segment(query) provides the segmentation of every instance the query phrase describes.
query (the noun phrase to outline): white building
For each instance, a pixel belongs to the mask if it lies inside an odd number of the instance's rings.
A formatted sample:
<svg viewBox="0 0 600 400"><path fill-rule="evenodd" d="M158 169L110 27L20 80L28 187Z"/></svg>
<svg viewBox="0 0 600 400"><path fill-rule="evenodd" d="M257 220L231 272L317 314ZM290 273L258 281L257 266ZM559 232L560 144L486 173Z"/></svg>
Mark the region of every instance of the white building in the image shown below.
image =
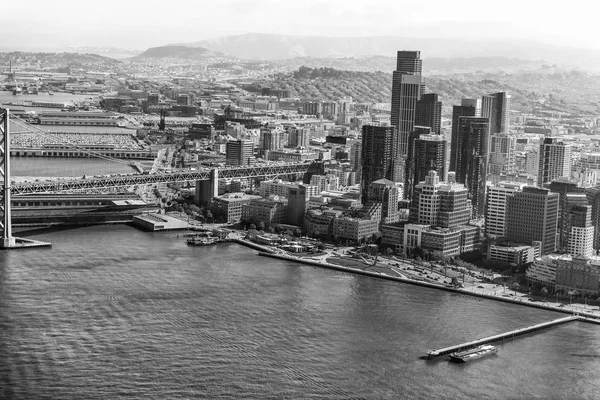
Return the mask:
<svg viewBox="0 0 600 400"><path fill-rule="evenodd" d="M507 201L507 197L518 191L521 191L526 184L525 183L509 182L500 182L496 185L488 186L486 194L485 233L487 237L496 238L503 237L505 232L505 222Z"/></svg>
<svg viewBox="0 0 600 400"><path fill-rule="evenodd" d="M568 253L574 256L583 255L588 257L594 254L593 244L594 238L594 226L580 227L575 227L575 226L571 228L569 237L568 248Z"/></svg>

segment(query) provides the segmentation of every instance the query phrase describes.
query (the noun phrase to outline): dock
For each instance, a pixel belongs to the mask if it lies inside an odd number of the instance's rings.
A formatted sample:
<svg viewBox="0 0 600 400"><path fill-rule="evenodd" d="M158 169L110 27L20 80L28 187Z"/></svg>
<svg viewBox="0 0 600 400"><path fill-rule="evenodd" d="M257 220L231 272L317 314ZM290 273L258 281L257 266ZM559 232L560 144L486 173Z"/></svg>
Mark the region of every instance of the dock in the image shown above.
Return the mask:
<svg viewBox="0 0 600 400"><path fill-rule="evenodd" d="M428 350L427 353L429 359L450 354L454 352L466 350L477 346L494 342L519 336L569 322L583 319L577 315L572 315L570 316L561 318L543 323L537 324L503 333L494 335L448 347L432 350Z"/></svg>

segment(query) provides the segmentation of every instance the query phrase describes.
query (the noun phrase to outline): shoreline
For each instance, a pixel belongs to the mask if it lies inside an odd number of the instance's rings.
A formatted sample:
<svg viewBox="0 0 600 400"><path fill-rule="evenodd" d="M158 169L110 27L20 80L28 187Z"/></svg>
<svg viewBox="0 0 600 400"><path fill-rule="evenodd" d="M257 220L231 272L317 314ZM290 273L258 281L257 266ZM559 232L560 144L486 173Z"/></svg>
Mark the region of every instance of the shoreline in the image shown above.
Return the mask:
<svg viewBox="0 0 600 400"><path fill-rule="evenodd" d="M583 316L582 321L598 324L600 324L600 318L596 315L583 311L575 311L554 306L538 304L535 302L525 301L494 295L469 291L463 288L456 288L403 277L393 276L379 272L375 272L337 265L326 262L322 262L305 259L273 252L271 249L264 249L268 251L259 251L257 255L289 261L297 262L303 264L333 270L388 280L430 288L438 290L442 290L463 296L467 296L505 302L520 305L551 311L559 312L565 314ZM254 244L255 246L262 247Z"/></svg>

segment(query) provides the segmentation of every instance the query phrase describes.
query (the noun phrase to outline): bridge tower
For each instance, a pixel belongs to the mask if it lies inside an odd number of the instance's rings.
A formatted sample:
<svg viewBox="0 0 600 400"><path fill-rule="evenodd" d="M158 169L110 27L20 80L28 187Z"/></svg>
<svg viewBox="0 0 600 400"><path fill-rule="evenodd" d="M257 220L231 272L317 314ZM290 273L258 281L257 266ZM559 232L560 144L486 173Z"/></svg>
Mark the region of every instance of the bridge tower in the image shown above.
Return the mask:
<svg viewBox="0 0 600 400"><path fill-rule="evenodd" d="M2 235L0 243L0 248L8 248L15 247L16 243L15 239L12 235L11 216L11 207L10 192L11 188L10 171L10 151L9 128L9 109L0 109L0 183L1 187L0 194L0 212L2 215L2 220L0 224L2 231Z"/></svg>

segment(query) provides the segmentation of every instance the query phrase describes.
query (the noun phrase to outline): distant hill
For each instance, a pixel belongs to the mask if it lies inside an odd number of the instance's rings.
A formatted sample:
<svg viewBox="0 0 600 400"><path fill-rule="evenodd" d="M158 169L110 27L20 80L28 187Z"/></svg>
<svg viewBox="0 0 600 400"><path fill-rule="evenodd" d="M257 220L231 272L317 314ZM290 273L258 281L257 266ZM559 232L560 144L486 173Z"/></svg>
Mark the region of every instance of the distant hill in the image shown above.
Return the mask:
<svg viewBox="0 0 600 400"><path fill-rule="evenodd" d="M293 36L256 33L250 33L241 35L228 36L194 42L182 45L204 48L228 54L235 57L247 59L279 60L300 57L334 58L343 57L386 56L395 57L396 51L404 49L421 50L421 58L462 58L485 57L504 57L563 64L569 66L600 71L600 51L559 46L532 41L501 39L475 39L471 40L451 38L428 39L390 36L344 37Z"/></svg>
<svg viewBox="0 0 600 400"><path fill-rule="evenodd" d="M150 48L144 52L132 58L132 60L137 60L147 58L170 58L190 60L201 60L218 57L226 57L223 53L217 52L201 47L194 47L179 45L169 45Z"/></svg>
<svg viewBox="0 0 600 400"><path fill-rule="evenodd" d="M104 67L114 67L122 64L122 62L116 59L95 54L65 53L19 52L8 52L6 53L0 53L0 65L7 65L9 61L13 61L13 67L31 67L29 66L43 67L70 66L74 68L79 68L95 66L99 68Z"/></svg>
<svg viewBox="0 0 600 400"><path fill-rule="evenodd" d="M502 71L509 72L513 71L537 69L545 64L541 61L536 61L503 57L445 58L430 57L423 59L423 74L449 74L459 72L485 72ZM354 71L367 71L371 72L380 71L391 73L396 67L396 57L387 56L367 56L363 57L324 58L300 57L279 61L277 62L291 71L303 66L315 68L326 67Z"/></svg>
<svg viewBox="0 0 600 400"><path fill-rule="evenodd" d="M568 70L545 66L534 71L510 74L504 72L494 73L464 73L448 75L430 75L425 80L427 92L434 92L439 94L443 102L445 114L448 115L453 104L459 104L462 97L480 97L484 94L507 90L512 96L511 109L531 112L533 108L579 114L600 113L600 76L588 74L580 71ZM258 92L265 87L290 90L290 96L311 99L336 100L350 95L357 102L389 103L391 99L392 74L383 72L346 71L329 68L316 68L300 67L297 71L277 74L271 79L256 80L252 85L252 89Z"/></svg>

